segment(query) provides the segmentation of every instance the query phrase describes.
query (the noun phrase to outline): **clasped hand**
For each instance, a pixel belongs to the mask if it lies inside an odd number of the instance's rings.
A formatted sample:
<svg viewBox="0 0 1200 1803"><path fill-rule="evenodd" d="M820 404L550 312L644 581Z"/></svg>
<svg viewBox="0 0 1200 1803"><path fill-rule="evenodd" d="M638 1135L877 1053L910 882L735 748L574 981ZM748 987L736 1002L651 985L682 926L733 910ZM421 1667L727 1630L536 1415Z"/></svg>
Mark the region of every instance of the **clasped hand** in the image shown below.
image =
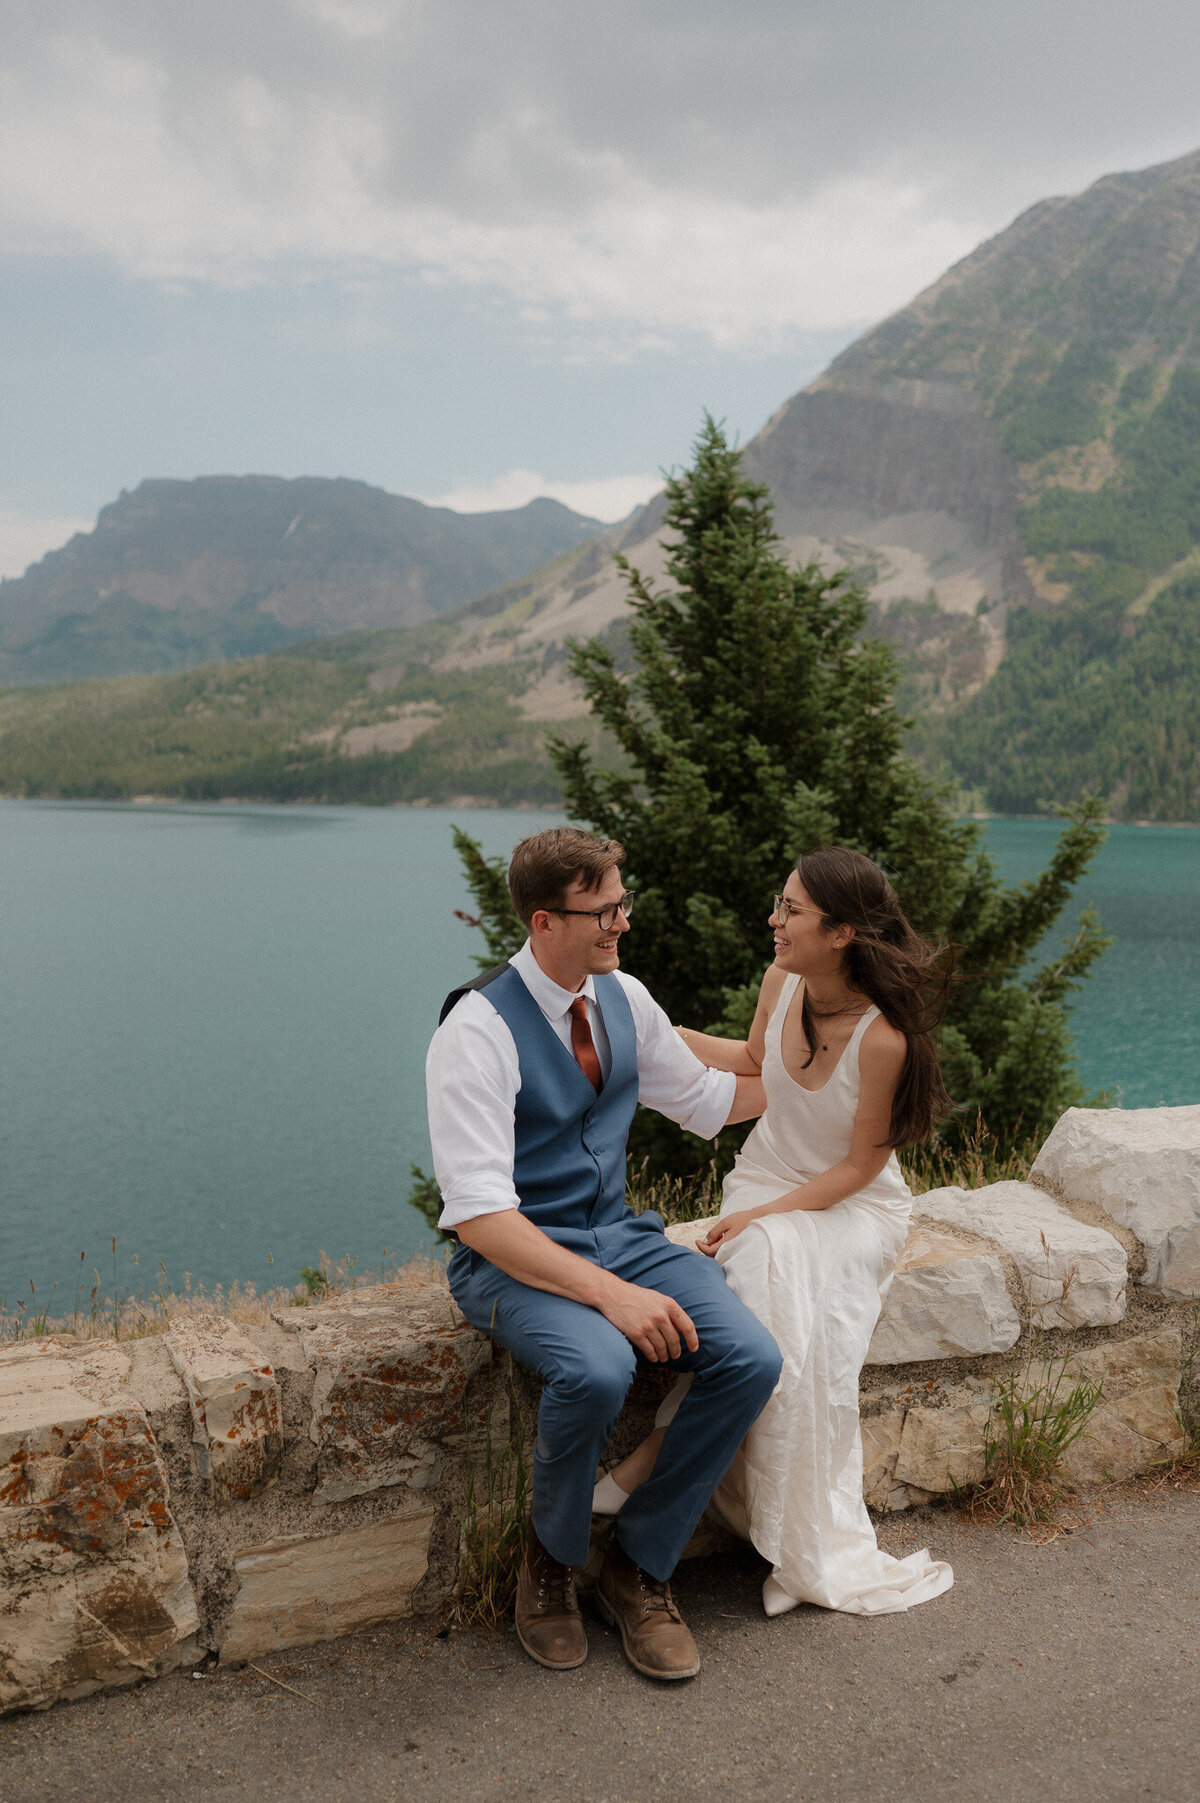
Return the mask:
<svg viewBox="0 0 1200 1803"><path fill-rule="evenodd" d="M711 1257L720 1247L740 1234L763 1211L755 1209L732 1212L719 1218L705 1236L697 1241L697 1250Z"/></svg>

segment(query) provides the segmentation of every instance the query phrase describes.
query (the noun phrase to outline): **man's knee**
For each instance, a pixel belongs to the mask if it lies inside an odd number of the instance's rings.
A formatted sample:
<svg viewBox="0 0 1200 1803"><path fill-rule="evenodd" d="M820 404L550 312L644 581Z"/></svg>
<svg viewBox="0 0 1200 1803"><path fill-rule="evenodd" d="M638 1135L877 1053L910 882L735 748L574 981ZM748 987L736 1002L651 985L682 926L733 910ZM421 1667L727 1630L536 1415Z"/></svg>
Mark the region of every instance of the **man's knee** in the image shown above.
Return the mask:
<svg viewBox="0 0 1200 1803"><path fill-rule="evenodd" d="M773 1336L749 1310L742 1310L739 1318L727 1324L727 1339L717 1364L730 1383L762 1398L764 1404L777 1385L782 1369L782 1356Z"/></svg>
<svg viewBox="0 0 1200 1803"><path fill-rule="evenodd" d="M567 1406L579 1409L597 1418L607 1420L618 1414L633 1380L636 1367L636 1357L632 1345L622 1339L620 1346L609 1345L585 1349L555 1372L549 1384L557 1400Z"/></svg>
<svg viewBox="0 0 1200 1803"><path fill-rule="evenodd" d="M766 1328L758 1324L759 1332L754 1345L748 1349L751 1363L751 1381L763 1396L764 1404L776 1388L782 1371L782 1355L774 1338Z"/></svg>

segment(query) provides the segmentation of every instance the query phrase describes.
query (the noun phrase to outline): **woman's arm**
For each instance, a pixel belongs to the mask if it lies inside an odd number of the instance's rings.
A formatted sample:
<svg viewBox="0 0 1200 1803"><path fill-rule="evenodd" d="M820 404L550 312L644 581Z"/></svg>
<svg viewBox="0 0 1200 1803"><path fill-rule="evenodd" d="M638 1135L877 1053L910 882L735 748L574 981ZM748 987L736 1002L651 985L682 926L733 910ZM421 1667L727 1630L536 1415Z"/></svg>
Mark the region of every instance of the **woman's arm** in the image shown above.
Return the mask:
<svg viewBox="0 0 1200 1803"><path fill-rule="evenodd" d="M677 1027L676 1031L700 1061L712 1068L732 1071L740 1076L757 1076L760 1072L765 1050L765 1027L782 985L783 975L772 966L764 974L755 1015L748 1039L741 1041L705 1034L691 1028Z"/></svg>
<svg viewBox="0 0 1200 1803"><path fill-rule="evenodd" d="M889 1133L892 1103L904 1068L907 1046L903 1035L882 1019L871 1024L859 1048L861 1088L848 1156L821 1174L765 1205L729 1214L718 1221L697 1247L710 1255L724 1242L733 1238L758 1217L797 1210L823 1211L866 1187L881 1172L893 1149L886 1142Z"/></svg>

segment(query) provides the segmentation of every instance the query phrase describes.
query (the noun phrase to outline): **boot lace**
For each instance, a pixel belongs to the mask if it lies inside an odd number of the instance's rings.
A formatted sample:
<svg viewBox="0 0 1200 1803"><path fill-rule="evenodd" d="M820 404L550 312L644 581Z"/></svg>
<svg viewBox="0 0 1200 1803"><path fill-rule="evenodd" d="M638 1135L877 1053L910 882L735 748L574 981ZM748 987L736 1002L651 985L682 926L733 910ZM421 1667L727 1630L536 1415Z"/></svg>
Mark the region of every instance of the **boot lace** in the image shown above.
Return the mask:
<svg viewBox="0 0 1200 1803"><path fill-rule="evenodd" d="M537 1581L537 1601L540 1610L573 1610L575 1606L574 1583L575 1575L574 1568L544 1557L540 1562Z"/></svg>
<svg viewBox="0 0 1200 1803"><path fill-rule="evenodd" d="M657 1613L663 1613L669 1621L682 1624L682 1619L675 1604L668 1581L658 1581L651 1578L638 1567L638 1576L642 1613L647 1616Z"/></svg>

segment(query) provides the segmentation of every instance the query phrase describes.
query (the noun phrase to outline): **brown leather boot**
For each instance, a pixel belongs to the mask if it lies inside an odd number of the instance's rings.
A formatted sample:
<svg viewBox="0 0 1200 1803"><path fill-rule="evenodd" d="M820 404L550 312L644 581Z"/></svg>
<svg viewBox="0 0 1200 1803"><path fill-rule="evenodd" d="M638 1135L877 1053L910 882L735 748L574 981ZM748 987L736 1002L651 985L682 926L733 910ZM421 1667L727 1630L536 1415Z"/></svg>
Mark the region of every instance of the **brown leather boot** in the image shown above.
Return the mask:
<svg viewBox="0 0 1200 1803"><path fill-rule="evenodd" d="M669 1582L658 1582L642 1571L613 1541L606 1556L597 1581L595 1595L598 1608L606 1621L620 1630L626 1656L637 1671L660 1681L692 1678L701 1670L698 1649L672 1598Z"/></svg>
<svg viewBox="0 0 1200 1803"><path fill-rule="evenodd" d="M539 1664L555 1671L578 1667L587 1657L588 1648L581 1612L575 1596L575 1570L554 1560L541 1544L530 1519L526 1525L525 1550L517 1585L515 1620L517 1635L524 1650Z"/></svg>

